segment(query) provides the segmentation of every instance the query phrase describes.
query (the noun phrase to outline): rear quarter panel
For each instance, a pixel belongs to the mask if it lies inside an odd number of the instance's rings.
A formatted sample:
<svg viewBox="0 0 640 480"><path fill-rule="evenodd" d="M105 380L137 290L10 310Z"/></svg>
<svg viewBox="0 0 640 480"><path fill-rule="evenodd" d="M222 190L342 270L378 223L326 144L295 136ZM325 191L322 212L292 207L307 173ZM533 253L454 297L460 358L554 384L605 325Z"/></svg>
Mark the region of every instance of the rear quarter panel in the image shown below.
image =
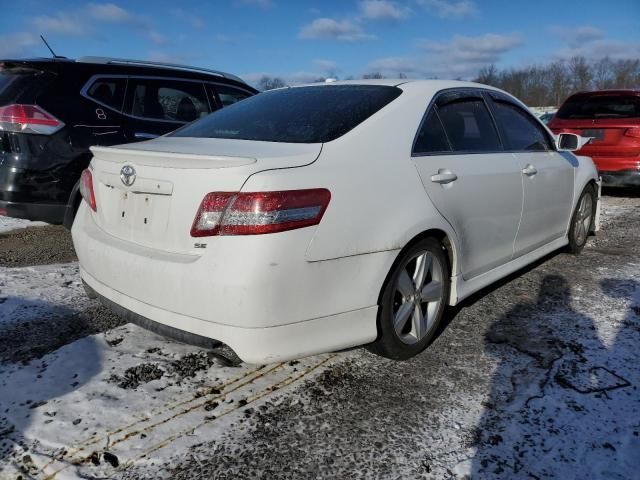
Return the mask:
<svg viewBox="0 0 640 480"><path fill-rule="evenodd" d="M411 158L411 147L418 126L433 93L425 95L424 89L415 89L409 83L400 97L344 136L323 145L319 159L311 165L295 169L263 171L249 178L242 190L257 190L324 187L331 191L331 202L306 252L307 261L319 261L383 251L400 250L413 238L427 229L441 229L447 234L456 248L456 241L452 228L430 203Z"/></svg>

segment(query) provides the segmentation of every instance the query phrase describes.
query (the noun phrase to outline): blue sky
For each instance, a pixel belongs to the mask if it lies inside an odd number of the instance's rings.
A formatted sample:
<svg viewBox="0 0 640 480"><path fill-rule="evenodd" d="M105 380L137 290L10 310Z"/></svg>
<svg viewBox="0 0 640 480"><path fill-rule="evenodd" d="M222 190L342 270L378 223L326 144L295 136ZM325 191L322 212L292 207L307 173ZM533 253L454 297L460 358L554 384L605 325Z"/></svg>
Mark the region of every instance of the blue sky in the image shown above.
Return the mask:
<svg viewBox="0 0 640 480"><path fill-rule="evenodd" d="M83 2L72 0L0 0L2 15L0 19L0 58L49 55L36 35L43 33L59 55L74 57L94 55L176 62L219 69L238 74L253 83L261 74L278 75L291 82L308 80L319 76L336 75L342 78L377 71L392 76L401 72L410 77L470 78L484 65L494 63L500 67L521 66L580 55L595 59L607 55L616 58L640 58L640 0L579 1L567 0L506 1L490 0L353 0L295 1L273 0L179 1L162 0L146 1Z"/></svg>

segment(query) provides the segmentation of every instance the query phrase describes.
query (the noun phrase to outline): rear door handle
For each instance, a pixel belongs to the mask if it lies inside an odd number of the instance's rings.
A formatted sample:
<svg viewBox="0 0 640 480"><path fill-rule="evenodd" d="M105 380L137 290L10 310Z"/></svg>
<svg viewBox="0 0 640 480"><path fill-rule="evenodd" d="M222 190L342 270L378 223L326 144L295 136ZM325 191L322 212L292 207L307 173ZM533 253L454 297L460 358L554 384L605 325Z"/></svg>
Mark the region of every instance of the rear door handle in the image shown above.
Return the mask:
<svg viewBox="0 0 640 480"><path fill-rule="evenodd" d="M456 174L447 170L443 170L441 169L435 174L431 176L431 181L435 183L442 184L447 184L453 182L458 178Z"/></svg>
<svg viewBox="0 0 640 480"><path fill-rule="evenodd" d="M528 176L532 176L536 174L537 173L537 169L530 164L526 164L528 165L523 169L522 168L522 173Z"/></svg>
<svg viewBox="0 0 640 480"><path fill-rule="evenodd" d="M158 134L154 134L142 132L135 132L134 137L138 139L153 139L158 137L159 136Z"/></svg>

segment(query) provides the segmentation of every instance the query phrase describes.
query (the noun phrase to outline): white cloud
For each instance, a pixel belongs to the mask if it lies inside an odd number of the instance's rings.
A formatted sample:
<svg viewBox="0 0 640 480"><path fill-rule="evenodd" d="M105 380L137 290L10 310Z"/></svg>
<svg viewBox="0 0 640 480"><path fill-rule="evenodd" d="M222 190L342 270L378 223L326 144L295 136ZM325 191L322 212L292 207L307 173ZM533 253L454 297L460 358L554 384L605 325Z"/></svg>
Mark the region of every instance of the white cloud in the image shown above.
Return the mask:
<svg viewBox="0 0 640 480"><path fill-rule="evenodd" d="M337 63L333 61L329 60L321 59L316 59L313 63L321 72L333 74L339 70Z"/></svg>
<svg viewBox="0 0 640 480"><path fill-rule="evenodd" d="M239 5L243 5L254 6L265 9L273 6L273 4L272 0L235 0L235 3Z"/></svg>
<svg viewBox="0 0 640 480"><path fill-rule="evenodd" d="M37 16L31 22L32 29L40 33L49 33L67 36L89 36L95 33L100 23L109 23L122 25L146 37L152 42L157 45L165 44L167 40L165 36L161 34L153 28L153 22L147 17L134 14L123 8L112 3L92 3L76 11L60 12L52 16Z"/></svg>
<svg viewBox="0 0 640 480"><path fill-rule="evenodd" d="M0 58L22 57L32 47L36 45L40 40L36 35L28 32L19 32L4 35L0 35Z"/></svg>
<svg viewBox="0 0 640 480"><path fill-rule="evenodd" d="M71 36L83 36L88 34L89 32L86 27L86 23L82 21L82 17L66 13L59 13L52 16L37 16L32 20L32 24L35 29L42 33L50 33Z"/></svg>
<svg viewBox="0 0 640 480"><path fill-rule="evenodd" d="M522 41L518 35L485 34L477 37L455 36L450 42L423 42L422 46L423 54L414 56L404 56L380 58L370 63L368 69L372 72L377 71L390 76L394 76L403 73L410 76L423 77L456 78L469 78L476 75L479 69L486 65L499 62L503 55L521 45Z"/></svg>
<svg viewBox="0 0 640 480"><path fill-rule="evenodd" d="M189 24L194 28L198 30L205 28L206 24L203 18L182 8L171 8L169 11L170 14Z"/></svg>
<svg viewBox="0 0 640 480"><path fill-rule="evenodd" d="M640 59L640 42L628 42L616 40L602 39L600 40L592 40L577 46L569 46L556 51L554 55L556 59L566 60L576 56L580 56L584 57L588 60L598 60L608 56L613 60Z"/></svg>
<svg viewBox="0 0 640 480"><path fill-rule="evenodd" d="M87 7L88 14L99 21L122 23L133 21L133 16L126 10L112 3L108 3L106 4L89 4Z"/></svg>
<svg viewBox="0 0 640 480"><path fill-rule="evenodd" d="M317 18L309 24L302 27L299 34L299 38L304 39L320 39L344 41L361 41L376 38L372 35L368 34L357 24L349 20L338 21L331 18Z"/></svg>
<svg viewBox="0 0 640 480"><path fill-rule="evenodd" d="M477 8L474 2L470 0L416 0L418 4L440 18L463 18L473 16L477 13Z"/></svg>
<svg viewBox="0 0 640 480"><path fill-rule="evenodd" d="M407 7L399 6L394 2L386 0L364 0L360 2L360 9L365 19L376 21L399 21L407 18L409 14L409 10Z"/></svg>
<svg viewBox="0 0 640 480"><path fill-rule="evenodd" d="M593 41L603 39L605 35L604 31L596 27L586 25L576 27L558 26L553 26L549 29L552 34L562 39L572 48L576 48Z"/></svg>

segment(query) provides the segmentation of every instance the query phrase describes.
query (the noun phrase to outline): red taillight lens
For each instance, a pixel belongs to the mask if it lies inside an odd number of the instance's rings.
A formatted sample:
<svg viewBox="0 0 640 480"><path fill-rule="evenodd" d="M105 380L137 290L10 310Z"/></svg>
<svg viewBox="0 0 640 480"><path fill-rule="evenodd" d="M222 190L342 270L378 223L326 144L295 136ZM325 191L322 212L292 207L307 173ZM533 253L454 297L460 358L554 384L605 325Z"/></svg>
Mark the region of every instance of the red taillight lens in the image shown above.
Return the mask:
<svg viewBox="0 0 640 480"><path fill-rule="evenodd" d="M627 129L624 134L626 136L636 138L640 138L640 127L633 127L628 129Z"/></svg>
<svg viewBox="0 0 640 480"><path fill-rule="evenodd" d="M97 206L94 191L91 171L88 168L82 171L80 182L80 192L85 201L86 201L94 212L97 211Z"/></svg>
<svg viewBox="0 0 640 480"><path fill-rule="evenodd" d="M319 224L332 196L327 189L286 190L285 191L240 193L218 192L210 193L206 195L195 218L191 231L193 237L221 235L251 235L281 232Z"/></svg>
<svg viewBox="0 0 640 480"><path fill-rule="evenodd" d="M12 132L42 134L46 135L54 133L64 126L64 123L53 116L37 105L21 105L16 104L0 107L0 130Z"/></svg>

